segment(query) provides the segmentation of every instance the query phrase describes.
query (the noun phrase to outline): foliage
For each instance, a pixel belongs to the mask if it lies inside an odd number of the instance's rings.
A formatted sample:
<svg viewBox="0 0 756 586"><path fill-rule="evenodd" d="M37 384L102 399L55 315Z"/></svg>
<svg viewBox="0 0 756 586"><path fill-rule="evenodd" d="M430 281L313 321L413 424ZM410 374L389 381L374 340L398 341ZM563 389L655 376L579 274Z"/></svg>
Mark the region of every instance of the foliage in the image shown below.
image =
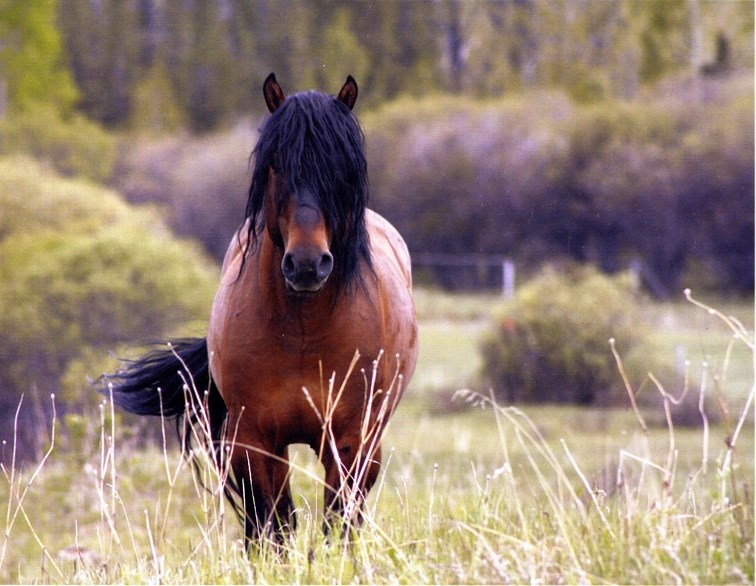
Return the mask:
<svg viewBox="0 0 756 586"><path fill-rule="evenodd" d="M348 74L359 80L366 79L369 74L369 58L366 51L353 31L351 24L351 13L345 6L334 12L333 19L323 32L323 44L320 57L323 63L318 80L318 86L324 88L339 88Z"/></svg>
<svg viewBox="0 0 756 586"><path fill-rule="evenodd" d="M709 274L708 284L721 290L749 292L753 287L753 77L745 75L718 80L677 80L633 100L577 104L558 92L532 93L501 100L480 102L459 98L432 98L396 101L364 116L374 206L399 228L412 251L507 254L523 268L560 257L594 264L610 274L640 260L643 272L661 283L654 293L662 295L690 283L691 275ZM451 271L436 275L445 285L453 285Z"/></svg>
<svg viewBox="0 0 756 586"><path fill-rule="evenodd" d="M4 68L0 92L9 96L8 114L0 120L0 154L25 152L49 162L62 173L104 181L112 174L114 139L73 113L58 35L80 91L79 110L101 123L157 134L183 127L204 133L263 107L249 92L273 69L289 91L317 86L333 92L349 69L360 78L362 109L395 100L366 117L374 203L405 235L413 251L507 254L525 268L559 256L595 264L610 273L635 264L662 297L694 280L715 289L746 292L753 289L753 77L744 73L753 65L753 11L744 3L587 0L579 4L535 0L521 3L388 1L371 5L299 0L272 4L264 0L138 1L47 0L37 3L4 0L0 32ZM156 200L168 206L171 226L183 234L196 234L218 259L239 219L237 202L246 182L236 162L252 148L252 137L238 152L216 156L206 151L217 143L182 137L153 146L126 141L114 184L133 201ZM22 106L12 106L17 74L29 81ZM435 280L452 287L459 279L450 271L434 273ZM57 8L58 33L50 14ZM428 97L454 93L459 99Z"/></svg>
<svg viewBox="0 0 756 586"><path fill-rule="evenodd" d="M63 179L43 164L28 157L19 155L0 158L0 196L3 213L0 217L0 243L13 236L36 234L40 232L66 232L79 235L92 234L112 226L128 223L141 226L155 233L161 231L161 223L154 211L143 208L135 208L127 204L113 191L84 180Z"/></svg>
<svg viewBox="0 0 756 586"><path fill-rule="evenodd" d="M64 59L62 42L57 25L58 0L42 0L31 2L20 0L0 0L0 155L23 153L52 164L60 172L66 175L82 176L99 181L106 181L109 177L115 154L114 140L97 125L73 110L79 95Z"/></svg>
<svg viewBox="0 0 756 586"><path fill-rule="evenodd" d="M116 142L114 137L105 131L102 127L78 114L64 118L60 117L54 108L48 105L30 108L19 114L0 119L0 155L25 154L52 165L59 173L69 176L83 177L100 182L106 182L110 177L116 156Z"/></svg>
<svg viewBox="0 0 756 586"><path fill-rule="evenodd" d="M133 111L143 109L145 80L156 75L155 63L165 63L159 86L171 85L181 116L193 130L207 132L241 115L259 113L263 107L254 97L266 75L274 70L287 89L311 89L314 85L335 92L347 74L356 75L366 102L373 106L403 95L423 95L446 92L489 98L528 88L560 88L584 102L620 97L633 98L643 86L683 71L692 71L714 61L718 38L725 38L731 47L729 67L753 68L753 10L748 2L661 0L573 1L531 0L520 2L390 0L376 3L354 3L325 0L227 0L159 0L59 0L59 21L70 66L82 95L80 107L89 116L109 126L123 127L142 118Z"/></svg>
<svg viewBox="0 0 756 586"><path fill-rule="evenodd" d="M196 245L174 239L154 212L133 210L113 192L81 181L65 180L26 158L0 160L0 206L4 211L0 224L0 330L4 332L0 345L0 397L6 430L19 396L35 387L44 393L60 391L61 379L75 361L91 355L94 348L104 355L124 343L160 337L193 319L207 318L215 282L215 270ZM71 403L81 403L81 397L69 397Z"/></svg>
<svg viewBox="0 0 756 586"><path fill-rule="evenodd" d="M503 306L488 337L481 345L483 357L483 375L499 397L507 402L562 402L584 404L612 405L622 398L624 389L616 373L616 366L610 352L608 340L617 337L628 351L641 339L641 327L636 318L637 299L628 276L609 278L592 269L575 270L564 275L548 267L543 273L521 288L513 301Z"/></svg>
<svg viewBox="0 0 756 586"><path fill-rule="evenodd" d="M512 252L516 245L528 250L537 227L514 219L531 214L536 198L541 205L551 205L546 195L555 192L566 146L553 119L571 115L572 105L559 94L540 94L492 102L472 102L463 99L441 98L395 102L364 117L374 205L395 224L407 240L411 251L456 252Z"/></svg>
<svg viewBox="0 0 756 586"><path fill-rule="evenodd" d="M131 114L131 128L138 133L145 133L157 136L166 133L177 132L185 126L184 116L177 104L173 88L170 81L168 72L162 60L156 60L145 77L137 86L134 92L133 103Z"/></svg>
<svg viewBox="0 0 756 586"><path fill-rule="evenodd" d="M208 266L194 260L201 257L199 252L186 244L158 237L136 226L118 226L83 236L67 233L11 238L0 247L0 271L2 307L0 327L4 333L2 361L6 366L5 376L13 389L21 389L32 383L54 383L64 371L68 362L77 356L83 347L113 348L118 342L146 337L157 337L194 317L207 314L212 290L212 274Z"/></svg>
<svg viewBox="0 0 756 586"><path fill-rule="evenodd" d="M250 180L249 165L249 154L254 145L253 123L244 119L233 128L226 131L200 137L183 134L156 139L143 136L125 140L113 176L113 184L126 199L135 203L153 202L160 205L171 228L178 235L198 239L218 261L222 260L235 231L239 227L244 216L244 204Z"/></svg>
<svg viewBox="0 0 756 586"><path fill-rule="evenodd" d="M56 25L57 0L38 0L31 2L20 0L0 0L0 117L7 111L14 115L32 110L41 105L52 107L57 114L70 114L77 97L77 90L65 65L61 37ZM2 102L7 99L7 104Z"/></svg>
<svg viewBox="0 0 756 586"><path fill-rule="evenodd" d="M711 104L686 104L663 101L644 111L620 105L610 108L603 106L583 112L570 131L572 169L568 178L567 205L580 210L573 221L581 223L586 246L595 248L595 260L606 270L616 270L620 251L632 250L671 288L676 288L685 278L690 263L698 261L706 264L723 289L746 291L753 288L753 221L753 130L742 122L753 112L752 98L745 92Z"/></svg>

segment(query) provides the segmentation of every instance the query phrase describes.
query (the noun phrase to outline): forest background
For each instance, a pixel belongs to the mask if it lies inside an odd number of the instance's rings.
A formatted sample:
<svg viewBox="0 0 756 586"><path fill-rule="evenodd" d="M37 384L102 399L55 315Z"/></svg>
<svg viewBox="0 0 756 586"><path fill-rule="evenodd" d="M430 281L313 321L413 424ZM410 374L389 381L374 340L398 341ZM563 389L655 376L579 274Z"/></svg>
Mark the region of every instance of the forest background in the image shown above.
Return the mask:
<svg viewBox="0 0 756 586"><path fill-rule="evenodd" d="M291 0L0 0L0 332L0 383L3 415L12 419L19 397L33 387L72 403L87 395L80 383L106 352L132 341L203 328L217 275L217 264L242 217L251 150L264 115L260 83L273 70L287 92L313 88L335 93L349 73L361 86L357 112L366 131L373 205L400 229L413 253L499 255L512 259L525 278L546 264L592 264L609 274L634 266L653 295L666 297L689 285L727 295L751 295L754 282L754 2L746 1L664 0L359 1ZM484 265L463 269L421 267L416 280L455 289L498 284L497 270ZM50 414L38 396L39 424Z"/></svg>
<svg viewBox="0 0 756 586"><path fill-rule="evenodd" d="M63 121L78 113L112 131L156 135L185 132L180 141L160 148L137 141L119 149L114 166L104 159L97 164L96 178L115 186L132 202L156 201L171 206L171 224L179 233L198 237L217 259L223 254L228 234L238 220L239 190L229 185L229 177L241 184L238 168L217 169L227 182L186 193L166 171L195 137L236 127L250 130L245 150L251 150L262 109L258 91L266 74L274 70L288 92L315 87L335 92L349 72L358 79L371 159L374 204L406 234L413 252L467 252L504 254L529 265L560 257L596 264L611 273L641 260L659 295L677 289L686 276L705 278L709 286L747 291L753 287L753 168L752 88L754 7L752 1L636 0L389 1L385 2L226 0L48 0L30 5L5 0L0 109L7 125L22 112L38 121L37 102L51 103ZM186 185L206 175L201 169L183 169ZM4 151L14 150L13 132L6 132ZM208 210L221 211L208 221Z"/></svg>

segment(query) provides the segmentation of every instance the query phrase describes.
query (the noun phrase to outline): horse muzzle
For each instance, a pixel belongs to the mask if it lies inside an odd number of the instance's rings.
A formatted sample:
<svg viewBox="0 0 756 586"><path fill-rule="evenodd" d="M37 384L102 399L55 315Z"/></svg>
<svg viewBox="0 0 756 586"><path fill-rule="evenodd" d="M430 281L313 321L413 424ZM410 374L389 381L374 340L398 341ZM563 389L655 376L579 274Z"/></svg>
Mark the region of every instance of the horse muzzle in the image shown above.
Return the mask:
<svg viewBox="0 0 756 586"><path fill-rule="evenodd" d="M282 271L287 287L291 290L298 293L319 291L323 286L332 272L334 264L333 257L330 252L300 251L285 252L282 262Z"/></svg>

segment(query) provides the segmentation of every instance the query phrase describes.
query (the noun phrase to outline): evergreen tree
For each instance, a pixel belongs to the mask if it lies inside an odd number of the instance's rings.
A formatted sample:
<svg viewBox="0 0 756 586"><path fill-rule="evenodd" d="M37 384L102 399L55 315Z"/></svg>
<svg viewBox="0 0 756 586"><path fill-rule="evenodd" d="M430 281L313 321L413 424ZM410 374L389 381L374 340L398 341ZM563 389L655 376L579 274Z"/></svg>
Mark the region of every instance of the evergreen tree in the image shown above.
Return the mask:
<svg viewBox="0 0 756 586"><path fill-rule="evenodd" d="M325 28L320 40L319 55L322 66L318 68L318 80L317 85L334 93L342 86L347 75L353 75L359 83L364 80L370 68L369 57L351 28L351 14L344 8L340 8L334 15L332 20Z"/></svg>
<svg viewBox="0 0 756 586"><path fill-rule="evenodd" d="M359 4L359 10L353 12L352 24L358 38L370 57L371 66L364 81L359 83L368 102L374 102L394 97L399 93L401 84L396 66L402 51L398 40L401 12L396 2L377 2L371 3Z"/></svg>
<svg viewBox="0 0 756 586"><path fill-rule="evenodd" d="M230 4L230 15L227 22L227 27L229 38L230 55L233 62L233 74L234 78L232 106L234 113L245 113L253 109L254 103L254 97L259 95L258 91L268 73L263 71L259 64L258 47L259 16L254 0L233 0Z"/></svg>
<svg viewBox="0 0 756 586"><path fill-rule="evenodd" d="M130 118L133 96L140 69L141 48L143 44L142 31L140 27L138 8L136 0L107 0L102 6L106 20L105 53L107 57L102 86L102 93L105 99L105 115L102 121L109 125L116 126L124 124Z"/></svg>
<svg viewBox="0 0 756 586"><path fill-rule="evenodd" d="M343 0L58 0L58 13L69 63L82 96L79 107L89 116L117 127L134 119L134 101L156 74L155 59L162 59L179 115L196 131L209 130L239 114L262 111L258 88L267 74L274 70L288 92L317 87L332 92L349 72L358 77L364 109L401 95L447 91L485 97L537 87L564 88L575 100L595 101L610 97L633 97L641 86L681 72L693 73L716 61L717 41L728 48L729 70L753 66L753 3L702 0L383 0L377 3ZM35 2L1 0L0 26L6 31L14 15L48 11L48 19L26 16L27 23L47 22L55 0ZM8 99L12 77L33 69L18 65L3 71ZM2 50L6 60L19 35L7 35ZM28 76L42 84L45 76Z"/></svg>
<svg viewBox="0 0 756 586"><path fill-rule="evenodd" d="M689 63L690 43L688 35L690 30L688 19L689 14L686 0L652 0L641 4L636 7L638 15L643 21L645 25L641 33L642 56L640 66L640 76L643 81L655 81L666 75L682 68Z"/></svg>
<svg viewBox="0 0 756 586"><path fill-rule="evenodd" d="M61 39L55 24L56 0L36 0L32 3L25 0L0 0L0 114L6 112L24 112L39 106L52 106L58 113L66 115L70 113L77 97L77 90L62 58Z"/></svg>
<svg viewBox="0 0 756 586"><path fill-rule="evenodd" d="M190 48L188 100L187 107L192 128L200 132L211 130L219 124L228 113L233 102L233 68L226 30L220 16L218 3L214 0L195 0L192 15L192 31L193 41Z"/></svg>
<svg viewBox="0 0 756 586"><path fill-rule="evenodd" d="M103 46L105 32L102 13L95 13L91 0L60 0L57 18L64 41L65 53L69 67L81 94L78 104L79 110L95 120L102 121L105 117L105 104L103 98L103 81L106 64L106 57L102 50L96 49Z"/></svg>
<svg viewBox="0 0 756 586"><path fill-rule="evenodd" d="M167 132L175 132L181 129L185 122L182 109L178 105L170 78L163 57L159 53L155 58L145 77L138 83L132 100L131 119L130 127L137 130L157 135Z"/></svg>

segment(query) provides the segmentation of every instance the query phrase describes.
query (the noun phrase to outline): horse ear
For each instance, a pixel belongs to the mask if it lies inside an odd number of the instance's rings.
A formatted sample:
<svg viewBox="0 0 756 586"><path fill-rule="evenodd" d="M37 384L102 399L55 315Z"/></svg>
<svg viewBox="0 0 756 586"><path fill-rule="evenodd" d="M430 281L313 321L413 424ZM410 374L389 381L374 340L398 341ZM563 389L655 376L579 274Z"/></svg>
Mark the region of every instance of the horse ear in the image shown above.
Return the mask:
<svg viewBox="0 0 756 586"><path fill-rule="evenodd" d="M270 73L263 85L263 92L266 104L270 113L275 112L285 100L285 96L281 87L277 81L274 73Z"/></svg>
<svg viewBox="0 0 756 586"><path fill-rule="evenodd" d="M356 82L353 77L349 75L344 85L340 91L337 97L338 100L343 103L352 111L358 95L358 87Z"/></svg>

